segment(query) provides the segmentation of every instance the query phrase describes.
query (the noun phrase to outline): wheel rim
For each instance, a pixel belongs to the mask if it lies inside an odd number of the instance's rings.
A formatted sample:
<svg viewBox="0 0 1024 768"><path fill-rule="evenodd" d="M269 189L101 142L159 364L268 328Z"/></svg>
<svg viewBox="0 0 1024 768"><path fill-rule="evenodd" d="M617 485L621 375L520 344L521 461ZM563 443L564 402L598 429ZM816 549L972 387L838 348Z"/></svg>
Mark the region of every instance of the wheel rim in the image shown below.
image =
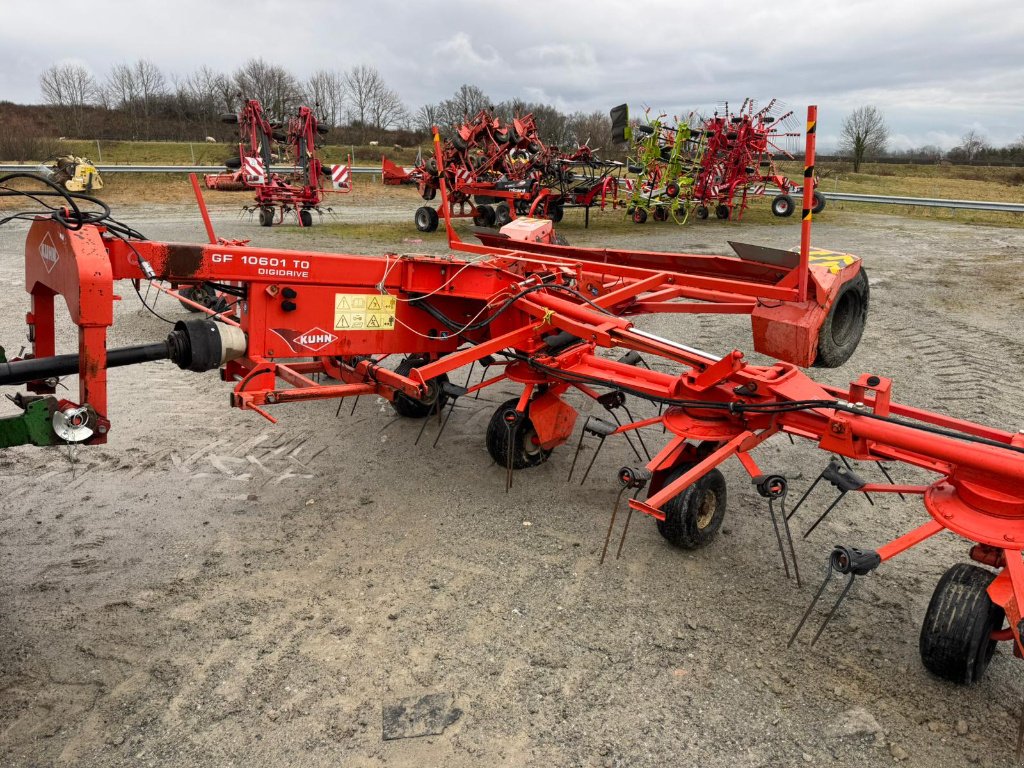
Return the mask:
<svg viewBox="0 0 1024 768"><path fill-rule="evenodd" d="M699 502L696 517L696 525L699 530L703 530L709 527L714 519L717 508L717 494L712 490L708 489L703 492Z"/></svg>

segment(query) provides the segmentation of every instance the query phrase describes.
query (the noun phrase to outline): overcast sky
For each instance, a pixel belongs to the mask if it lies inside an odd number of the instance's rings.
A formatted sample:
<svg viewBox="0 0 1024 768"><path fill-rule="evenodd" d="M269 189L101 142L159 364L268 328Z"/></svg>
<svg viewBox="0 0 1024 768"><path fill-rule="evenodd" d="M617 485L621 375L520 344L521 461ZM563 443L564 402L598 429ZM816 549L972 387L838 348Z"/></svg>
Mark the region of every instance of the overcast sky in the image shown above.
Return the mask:
<svg viewBox="0 0 1024 768"><path fill-rule="evenodd" d="M0 99L26 103L42 102L37 77L50 64L69 60L83 63L101 80L112 64L147 57L169 73L186 73L203 64L229 72L250 57L260 55L304 77L319 68L344 69L363 62L375 66L411 109L449 96L464 81L479 86L496 101L512 97L549 102L565 110L603 110L626 100L635 112L645 105L670 115L753 97L762 103L774 97L796 109L801 118L807 103L820 105L819 144L833 146L843 116L854 107L872 103L883 110L891 130L891 148L933 143L949 149L972 127L1000 146L1024 135L1024 4L1019 0L799 0L701 3L684 0L591 0L587 2L465 1L215 0L88 0L0 0Z"/></svg>

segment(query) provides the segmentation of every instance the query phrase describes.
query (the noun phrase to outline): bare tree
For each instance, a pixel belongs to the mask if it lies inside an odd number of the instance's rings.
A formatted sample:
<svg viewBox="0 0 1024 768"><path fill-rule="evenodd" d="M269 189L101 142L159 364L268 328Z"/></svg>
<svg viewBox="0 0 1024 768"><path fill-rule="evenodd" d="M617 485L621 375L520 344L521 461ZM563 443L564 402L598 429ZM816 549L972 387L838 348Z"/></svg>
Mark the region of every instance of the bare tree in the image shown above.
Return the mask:
<svg viewBox="0 0 1024 768"><path fill-rule="evenodd" d="M204 65L197 70L181 79L175 80L175 110L181 123L200 127L202 135L216 135L220 128L220 114L225 111L233 111L233 104L225 102L225 92L233 89L226 76Z"/></svg>
<svg viewBox="0 0 1024 768"><path fill-rule="evenodd" d="M336 127L342 118L345 93L344 77L336 71L322 69L313 73L305 84L305 97L308 105L313 108L319 122L330 127Z"/></svg>
<svg viewBox="0 0 1024 768"><path fill-rule="evenodd" d="M477 86L463 83L451 98L444 101L439 105L439 119L443 127L449 130L463 123L466 119L475 115L483 109L491 106L491 99Z"/></svg>
<svg viewBox="0 0 1024 768"><path fill-rule="evenodd" d="M418 109L413 117L413 124L416 129L425 133L430 133L434 126L438 125L441 115L441 109L440 105L434 104L425 104Z"/></svg>
<svg viewBox="0 0 1024 768"><path fill-rule="evenodd" d="M346 102L350 123L359 129L361 143L365 143L368 127L380 131L396 126L408 116L398 94L388 87L376 68L366 65L357 65L343 75L346 95Z"/></svg>
<svg viewBox="0 0 1024 768"><path fill-rule="evenodd" d="M371 125L380 132L399 127L408 120L408 113L398 93L388 87L382 85L374 94L370 104Z"/></svg>
<svg viewBox="0 0 1024 768"><path fill-rule="evenodd" d="M888 140L888 128L885 122L883 113L874 106L866 105L856 109L844 119L840 133L839 150L852 158L854 172L858 172L864 160L884 153Z"/></svg>
<svg viewBox="0 0 1024 768"><path fill-rule="evenodd" d="M581 145L587 144L593 149L607 148L611 146L611 121L608 113L601 111L597 111L587 114L578 111L568 117L568 129L575 142Z"/></svg>
<svg viewBox="0 0 1024 768"><path fill-rule="evenodd" d="M99 89L93 76L85 67L75 64L63 64L50 66L40 75L40 86L47 103L56 108L63 134L82 136L86 107L96 100Z"/></svg>
<svg viewBox="0 0 1024 768"><path fill-rule="evenodd" d="M267 62L261 58L248 60L234 75L234 82L244 99L256 98L260 101L266 113L275 119L283 119L295 109L301 100L301 90L294 76L284 68Z"/></svg>
<svg viewBox="0 0 1024 768"><path fill-rule="evenodd" d="M961 137L961 144L959 148L964 159L970 162L979 158L989 147L987 140L976 129L971 129Z"/></svg>

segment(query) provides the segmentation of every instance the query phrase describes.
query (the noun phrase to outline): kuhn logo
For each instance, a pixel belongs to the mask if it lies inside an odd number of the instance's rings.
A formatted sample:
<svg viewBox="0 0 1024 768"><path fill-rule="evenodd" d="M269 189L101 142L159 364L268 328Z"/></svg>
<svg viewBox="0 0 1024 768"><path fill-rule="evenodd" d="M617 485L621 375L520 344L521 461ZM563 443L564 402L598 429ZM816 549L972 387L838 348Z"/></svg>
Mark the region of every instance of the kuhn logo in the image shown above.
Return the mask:
<svg viewBox="0 0 1024 768"><path fill-rule="evenodd" d="M300 334L288 329L271 329L275 333L287 342L294 352L302 348L314 352L322 349L337 341L338 337L320 328L315 328Z"/></svg>
<svg viewBox="0 0 1024 768"><path fill-rule="evenodd" d="M38 249L41 258L48 273L52 271L56 265L59 259L59 254L57 248L54 244L49 233L47 233L39 244Z"/></svg>

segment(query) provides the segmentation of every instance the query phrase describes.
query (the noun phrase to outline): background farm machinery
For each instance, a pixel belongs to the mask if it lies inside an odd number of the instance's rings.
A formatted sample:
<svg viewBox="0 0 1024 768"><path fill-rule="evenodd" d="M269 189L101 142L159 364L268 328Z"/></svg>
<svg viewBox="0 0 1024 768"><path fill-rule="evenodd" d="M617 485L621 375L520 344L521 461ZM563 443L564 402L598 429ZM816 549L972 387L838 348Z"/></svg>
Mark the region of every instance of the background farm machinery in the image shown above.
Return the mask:
<svg viewBox="0 0 1024 768"><path fill-rule="evenodd" d="M418 230L426 232L435 231L441 218L471 217L481 227L502 226L518 215L540 216L559 223L566 207L584 207L588 213L592 206L615 205L624 164L600 159L589 146L582 146L572 153L563 153L556 147L546 146L539 136L533 116L529 114L504 122L485 109L457 128L450 137L442 141L435 129L434 154L424 157L421 153L412 169L403 169L382 157L382 174L384 184L415 184L425 201L434 201L443 183L447 194L440 207L422 206L416 211L415 220Z"/></svg>
<svg viewBox="0 0 1024 768"><path fill-rule="evenodd" d="M760 109L748 98L736 112L732 112L727 103L710 118L702 119L691 114L688 120L666 123L664 115L630 125L627 105L612 109L613 134L619 141L630 141L630 171L639 177L626 209L635 223L643 223L650 217L662 222L672 217L679 223L685 222L691 213L701 220L713 213L719 219L741 219L752 198L777 190L771 204L773 214L784 217L792 214L795 207L793 195L803 190L778 170L775 155L793 156L780 145L783 139L793 139L801 134L786 129L793 112L778 114L778 103L775 99ZM816 214L824 209L825 197L815 191L812 208Z"/></svg>
<svg viewBox="0 0 1024 768"><path fill-rule="evenodd" d="M312 109L302 105L295 114L282 121L271 121L265 114L259 101L252 99L246 101L240 114L224 116L224 121L240 125L239 157L227 160L228 173L206 175L205 181L207 188L223 190L251 189L255 192L256 205L242 210L257 216L262 227L282 223L286 215L294 215L301 227L312 226L314 212L322 215L321 202L329 192L345 193L351 190L351 164L324 166L318 156L318 139L327 131L318 122ZM278 156L278 146L283 148L293 170L285 175L272 171L272 163ZM324 181L330 180L330 188Z"/></svg>
<svg viewBox="0 0 1024 768"><path fill-rule="evenodd" d="M837 573L846 579L827 621L856 582L893 557L947 529L972 543L970 564L955 565L941 578L924 619L919 649L926 668L945 679L967 684L981 677L998 641L1010 641L1020 656L1024 595L1024 436L899 404L892 399L892 381L880 375L862 374L847 387L821 386L799 368L814 364L834 366L847 362L860 340L868 309L868 279L859 258L810 248L811 214L804 216L800 253L737 245L737 257L582 248L554 245L551 221L520 220L478 243L461 242L449 227L452 254L445 256L359 256L258 248L218 241L203 245L148 241L104 215L86 215L66 193L67 205L33 222L25 248L30 357L0 364L0 385L28 385L16 400L26 411L0 428L15 442L104 443L111 427L106 395L107 368L165 358L193 371L220 370L234 406L264 415L285 402L380 395L402 416L438 422L438 440L459 399L504 381L522 389L493 412L483 440L510 487L517 472L546 461L577 432L578 411L565 396L571 389L595 407L580 428L570 475L574 474L584 440L595 446L585 476L608 438L630 439L638 459L616 472L626 513L617 553L621 553L633 511L652 517L665 540L682 548L699 548L714 540L726 513L727 487L719 466L734 457L766 502L766 535L778 545L784 571L800 578L785 506L789 481L760 446L780 434L809 441L832 456L818 479L840 491L921 496L927 515L914 529L876 549L837 545L828 558L829 570L798 630ZM178 322L165 340L107 350L116 279L241 288L232 317ZM779 362L753 366L738 350L719 357L641 329L633 319L653 312L750 314L755 348ZM932 474L930 483L868 483L842 461L904 463ZM56 354L55 298L61 295L80 334L77 354ZM809 117L803 209L812 209L814 112ZM57 378L78 373L77 400L56 400ZM620 509L617 501L605 536L606 550ZM454 383L454 373L469 366L465 384ZM477 364L484 376L472 383Z"/></svg>

